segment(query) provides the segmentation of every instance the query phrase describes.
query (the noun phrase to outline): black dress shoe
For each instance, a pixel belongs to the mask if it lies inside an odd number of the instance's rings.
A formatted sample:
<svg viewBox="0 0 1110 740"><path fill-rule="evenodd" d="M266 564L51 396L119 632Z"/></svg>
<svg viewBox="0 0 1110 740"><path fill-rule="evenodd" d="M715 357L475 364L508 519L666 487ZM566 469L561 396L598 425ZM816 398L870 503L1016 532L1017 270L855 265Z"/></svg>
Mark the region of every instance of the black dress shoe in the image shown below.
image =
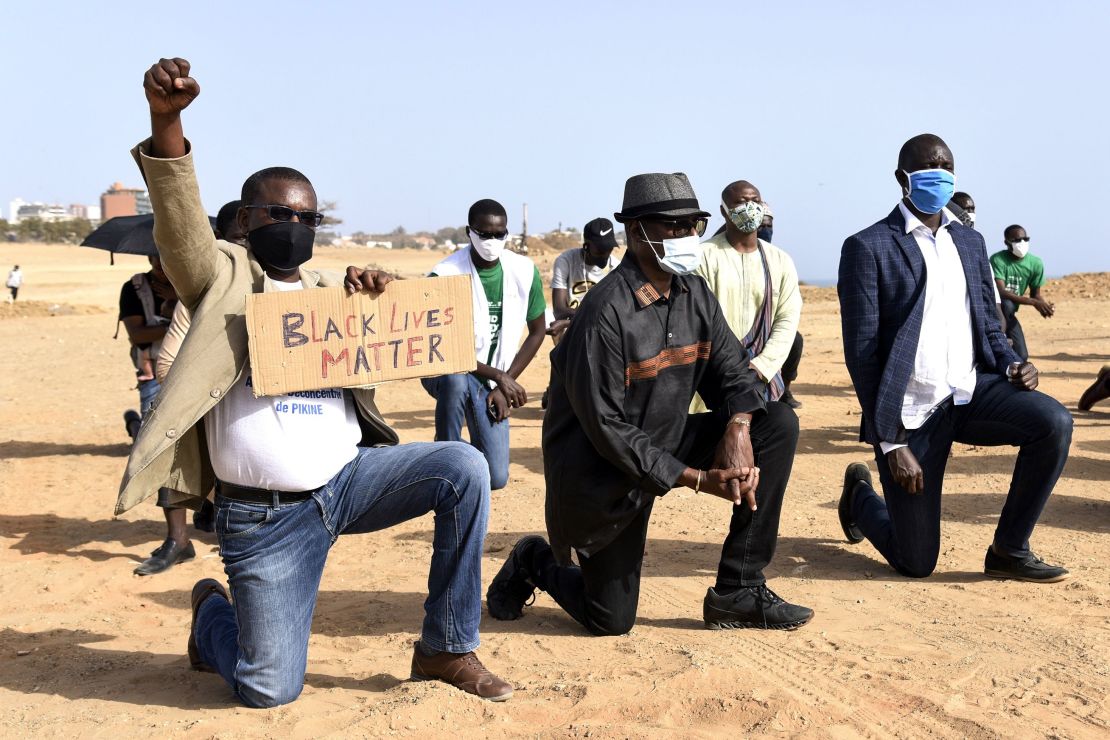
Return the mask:
<svg viewBox="0 0 1110 740"><path fill-rule="evenodd" d="M125 424L125 428L132 441L137 435L142 422L142 419L139 413L132 409L130 409L124 413L123 417Z"/></svg>
<svg viewBox="0 0 1110 740"><path fill-rule="evenodd" d="M997 554L992 548L988 548L985 558L984 572L987 577L1003 579L1012 579L1038 583L1052 583L1066 579L1070 572L1063 567L1047 564L1031 551L1027 556L1020 558Z"/></svg>
<svg viewBox="0 0 1110 740"><path fill-rule="evenodd" d="M184 547L179 546L172 538L167 538L161 546L152 552L151 556L135 569L134 573L142 576L160 573L179 563L195 558L195 550L191 542Z"/></svg>
<svg viewBox="0 0 1110 740"><path fill-rule="evenodd" d="M523 609L534 595L535 587L531 581L529 572L525 564L530 554L528 550L538 544L547 544L541 536L532 535L525 537L518 541L503 565L491 583L487 591L487 609L493 618L505 621L515 620L522 617Z"/></svg>
<svg viewBox="0 0 1110 740"><path fill-rule="evenodd" d="M872 482L871 474L867 465L862 463L852 463L846 468L842 493L838 505L838 512L839 520L848 543L856 544L866 539L851 514L854 504L856 486L861 480L870 486Z"/></svg>
<svg viewBox="0 0 1110 740"><path fill-rule="evenodd" d="M703 616L706 627L711 630L749 628L784 630L796 629L811 620L814 614L812 609L786 602L765 585L751 587L743 587L734 592L722 595L712 588L708 589L703 605Z"/></svg>

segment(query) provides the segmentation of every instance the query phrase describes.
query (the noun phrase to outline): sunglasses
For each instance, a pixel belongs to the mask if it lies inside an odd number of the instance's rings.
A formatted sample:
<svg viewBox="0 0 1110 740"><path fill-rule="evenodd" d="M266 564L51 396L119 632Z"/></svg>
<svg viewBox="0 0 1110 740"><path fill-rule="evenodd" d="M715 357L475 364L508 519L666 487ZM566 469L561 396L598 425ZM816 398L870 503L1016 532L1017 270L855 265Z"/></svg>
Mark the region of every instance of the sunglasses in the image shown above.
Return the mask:
<svg viewBox="0 0 1110 740"><path fill-rule="evenodd" d="M508 229L494 232L488 232L480 230L470 225L469 229L481 239L485 240L494 239L505 239L508 235Z"/></svg>
<svg viewBox="0 0 1110 740"><path fill-rule="evenodd" d="M274 221L281 222L287 222L291 220L295 214L301 223L314 228L319 227L322 223L324 219L324 214L316 211L307 210L303 211L295 211L294 209L281 205L269 204L271 205L249 205L244 207L248 209L265 209L269 218Z"/></svg>
<svg viewBox="0 0 1110 740"><path fill-rule="evenodd" d="M1030 238L1027 236L1025 237L1013 239L1010 240L1011 243L1028 242L1030 241Z"/></svg>
<svg viewBox="0 0 1110 740"><path fill-rule="evenodd" d="M682 236L694 232L699 237L704 235L707 227L708 219L704 218L687 218L671 219L649 218L644 220L650 223L661 225L665 229L673 236Z"/></svg>

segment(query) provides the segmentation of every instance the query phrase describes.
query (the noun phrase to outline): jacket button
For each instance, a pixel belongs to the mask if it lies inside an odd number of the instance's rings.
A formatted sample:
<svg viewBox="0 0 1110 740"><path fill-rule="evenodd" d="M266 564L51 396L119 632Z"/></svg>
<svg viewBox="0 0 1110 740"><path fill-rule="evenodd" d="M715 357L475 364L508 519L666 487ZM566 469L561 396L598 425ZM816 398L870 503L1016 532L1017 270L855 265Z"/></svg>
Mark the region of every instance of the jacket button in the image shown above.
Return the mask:
<svg viewBox="0 0 1110 740"><path fill-rule="evenodd" d="M175 429L171 429L166 432L166 436L169 438L175 438L177 433Z"/></svg>
<svg viewBox="0 0 1110 740"><path fill-rule="evenodd" d="M217 389L213 389L210 393L211 397L216 398L218 398L221 394L221 393L220 389L216 388Z"/></svg>

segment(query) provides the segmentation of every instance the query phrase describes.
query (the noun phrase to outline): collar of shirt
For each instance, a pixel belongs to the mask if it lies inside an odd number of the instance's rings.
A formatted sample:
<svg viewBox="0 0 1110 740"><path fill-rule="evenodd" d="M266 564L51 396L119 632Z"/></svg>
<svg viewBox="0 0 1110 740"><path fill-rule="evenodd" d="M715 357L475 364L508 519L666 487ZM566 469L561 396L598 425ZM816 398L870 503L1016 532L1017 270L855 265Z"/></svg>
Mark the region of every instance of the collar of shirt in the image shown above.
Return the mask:
<svg viewBox="0 0 1110 740"><path fill-rule="evenodd" d="M898 201L898 207L905 221L904 233L908 234L918 228L927 229L932 233L931 229L924 225L922 221L908 209L903 200ZM940 228L947 229L956 218L947 208L943 208L940 213L941 215L941 223Z"/></svg>
<svg viewBox="0 0 1110 740"><path fill-rule="evenodd" d="M631 291L639 307L644 308L663 298L651 282L644 274L632 252L628 250L620 265L619 272ZM684 277L675 275L672 279L672 290L685 293L689 290Z"/></svg>

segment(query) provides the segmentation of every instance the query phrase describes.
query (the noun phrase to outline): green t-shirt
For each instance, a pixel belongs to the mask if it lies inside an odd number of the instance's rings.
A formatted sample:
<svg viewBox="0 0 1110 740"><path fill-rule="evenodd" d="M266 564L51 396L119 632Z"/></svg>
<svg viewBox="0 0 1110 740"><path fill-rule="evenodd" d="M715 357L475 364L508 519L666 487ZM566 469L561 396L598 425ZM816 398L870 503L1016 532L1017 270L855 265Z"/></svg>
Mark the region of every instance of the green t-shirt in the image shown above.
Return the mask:
<svg viewBox="0 0 1110 740"><path fill-rule="evenodd" d="M503 266L499 260L494 266L487 269L476 268L480 280L489 306L489 316L491 343L485 364L492 363L498 344L503 312ZM538 268L534 267L533 279L529 294L526 318L529 322L543 315L546 309L546 304L543 292L542 283ZM430 273L430 277L435 277L437 273Z"/></svg>
<svg viewBox="0 0 1110 740"><path fill-rule="evenodd" d="M1024 295L1028 287L1039 288L1045 283L1043 262L1039 256L1032 254L1027 254L1021 259L1015 258L1009 250L1002 250L991 255L990 261L995 277L1003 282L1007 290L1019 296Z"/></svg>
<svg viewBox="0 0 1110 740"><path fill-rule="evenodd" d="M492 363L498 344L503 312L503 266L499 260L494 266L487 269L476 269L489 305L489 317L491 342L486 364ZM534 267L533 280L529 292L526 320L531 321L544 314L546 307L539 270Z"/></svg>

